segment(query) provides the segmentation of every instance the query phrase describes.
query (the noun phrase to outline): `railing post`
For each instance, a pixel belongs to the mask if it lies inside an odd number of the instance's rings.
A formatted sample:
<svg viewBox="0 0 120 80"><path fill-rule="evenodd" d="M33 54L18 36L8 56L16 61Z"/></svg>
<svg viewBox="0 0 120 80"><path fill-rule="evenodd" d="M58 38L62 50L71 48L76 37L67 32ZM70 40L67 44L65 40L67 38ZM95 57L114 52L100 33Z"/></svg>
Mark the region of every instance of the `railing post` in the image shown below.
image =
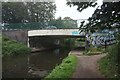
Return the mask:
<svg viewBox="0 0 120 80"><path fill-rule="evenodd" d="M28 36L27 41L27 46L30 47L29 38Z"/></svg>

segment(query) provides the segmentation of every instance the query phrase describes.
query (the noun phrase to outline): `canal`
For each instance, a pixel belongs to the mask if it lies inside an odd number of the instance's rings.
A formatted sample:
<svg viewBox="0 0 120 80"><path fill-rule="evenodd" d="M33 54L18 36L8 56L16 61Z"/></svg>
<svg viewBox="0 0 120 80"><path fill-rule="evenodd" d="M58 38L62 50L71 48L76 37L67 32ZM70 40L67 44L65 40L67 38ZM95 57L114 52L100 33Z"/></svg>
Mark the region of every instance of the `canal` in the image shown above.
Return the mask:
<svg viewBox="0 0 120 80"><path fill-rule="evenodd" d="M39 52L27 54L23 55L11 56L3 58L2 63L3 64L2 67L2 77L5 78L42 78L50 73L55 67L57 65L61 63L64 57L65 58L67 56L70 50L69 49L57 48L58 49L53 49Z"/></svg>

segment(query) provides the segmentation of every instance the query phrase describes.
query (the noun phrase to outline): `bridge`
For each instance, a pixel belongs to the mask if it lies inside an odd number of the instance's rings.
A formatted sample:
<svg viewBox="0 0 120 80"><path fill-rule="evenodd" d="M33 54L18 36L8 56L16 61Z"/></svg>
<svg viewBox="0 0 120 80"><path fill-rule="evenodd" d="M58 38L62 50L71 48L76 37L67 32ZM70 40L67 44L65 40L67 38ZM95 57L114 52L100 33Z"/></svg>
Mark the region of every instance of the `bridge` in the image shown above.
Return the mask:
<svg viewBox="0 0 120 80"><path fill-rule="evenodd" d="M52 29L48 30L32 30L28 31L28 37L35 36L71 36L72 38L72 36L76 37L80 37L85 36L85 33L84 32L80 33L79 30L80 29Z"/></svg>
<svg viewBox="0 0 120 80"><path fill-rule="evenodd" d="M28 33L28 48L30 46L29 41L29 37L34 37L39 36L37 37L42 37L45 36L43 37L47 36L46 37L50 36L55 37L71 37L69 38L75 37L76 38L85 37L85 33L84 32L80 33L79 29L51 29L47 30L29 30Z"/></svg>

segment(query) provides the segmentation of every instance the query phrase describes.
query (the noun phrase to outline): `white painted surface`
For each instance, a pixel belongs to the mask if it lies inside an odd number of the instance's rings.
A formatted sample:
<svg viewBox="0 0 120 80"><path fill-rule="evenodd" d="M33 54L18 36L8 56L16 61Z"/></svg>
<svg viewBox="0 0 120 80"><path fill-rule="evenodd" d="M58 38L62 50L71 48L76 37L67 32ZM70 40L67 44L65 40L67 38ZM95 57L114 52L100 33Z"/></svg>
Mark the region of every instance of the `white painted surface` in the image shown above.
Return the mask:
<svg viewBox="0 0 120 80"><path fill-rule="evenodd" d="M27 46L30 47L29 38L28 36L27 42Z"/></svg>
<svg viewBox="0 0 120 80"><path fill-rule="evenodd" d="M54 35L58 36L62 35L69 36L84 36L85 34L86 33L82 33L78 34L79 33L79 29L53 29L49 30L32 30L28 31L28 36L50 36ZM74 34L75 32L76 34Z"/></svg>

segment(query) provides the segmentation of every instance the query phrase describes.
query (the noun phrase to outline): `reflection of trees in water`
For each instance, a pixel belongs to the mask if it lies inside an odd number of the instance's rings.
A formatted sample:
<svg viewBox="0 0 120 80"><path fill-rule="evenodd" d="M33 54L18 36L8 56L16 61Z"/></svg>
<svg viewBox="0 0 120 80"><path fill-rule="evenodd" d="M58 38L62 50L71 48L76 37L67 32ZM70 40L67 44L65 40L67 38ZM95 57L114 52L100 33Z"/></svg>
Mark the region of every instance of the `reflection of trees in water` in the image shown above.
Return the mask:
<svg viewBox="0 0 120 80"><path fill-rule="evenodd" d="M28 68L28 74L30 74L34 76L44 77L45 76L48 74L48 70L40 69L37 67L33 65L35 64L30 64L30 56L28 56L27 60L28 58L28 64L27 62Z"/></svg>
<svg viewBox="0 0 120 80"><path fill-rule="evenodd" d="M55 49L54 52L55 54L59 54L60 53L60 49Z"/></svg>
<svg viewBox="0 0 120 80"><path fill-rule="evenodd" d="M28 74L42 77L46 75L53 69L54 69L54 68L56 65L61 63L62 59L66 57L68 54L69 50L60 49L58 48L59 49L54 49L48 50L41 52L34 53L28 56L27 60L29 61L27 63L28 67L29 71L28 69Z"/></svg>

